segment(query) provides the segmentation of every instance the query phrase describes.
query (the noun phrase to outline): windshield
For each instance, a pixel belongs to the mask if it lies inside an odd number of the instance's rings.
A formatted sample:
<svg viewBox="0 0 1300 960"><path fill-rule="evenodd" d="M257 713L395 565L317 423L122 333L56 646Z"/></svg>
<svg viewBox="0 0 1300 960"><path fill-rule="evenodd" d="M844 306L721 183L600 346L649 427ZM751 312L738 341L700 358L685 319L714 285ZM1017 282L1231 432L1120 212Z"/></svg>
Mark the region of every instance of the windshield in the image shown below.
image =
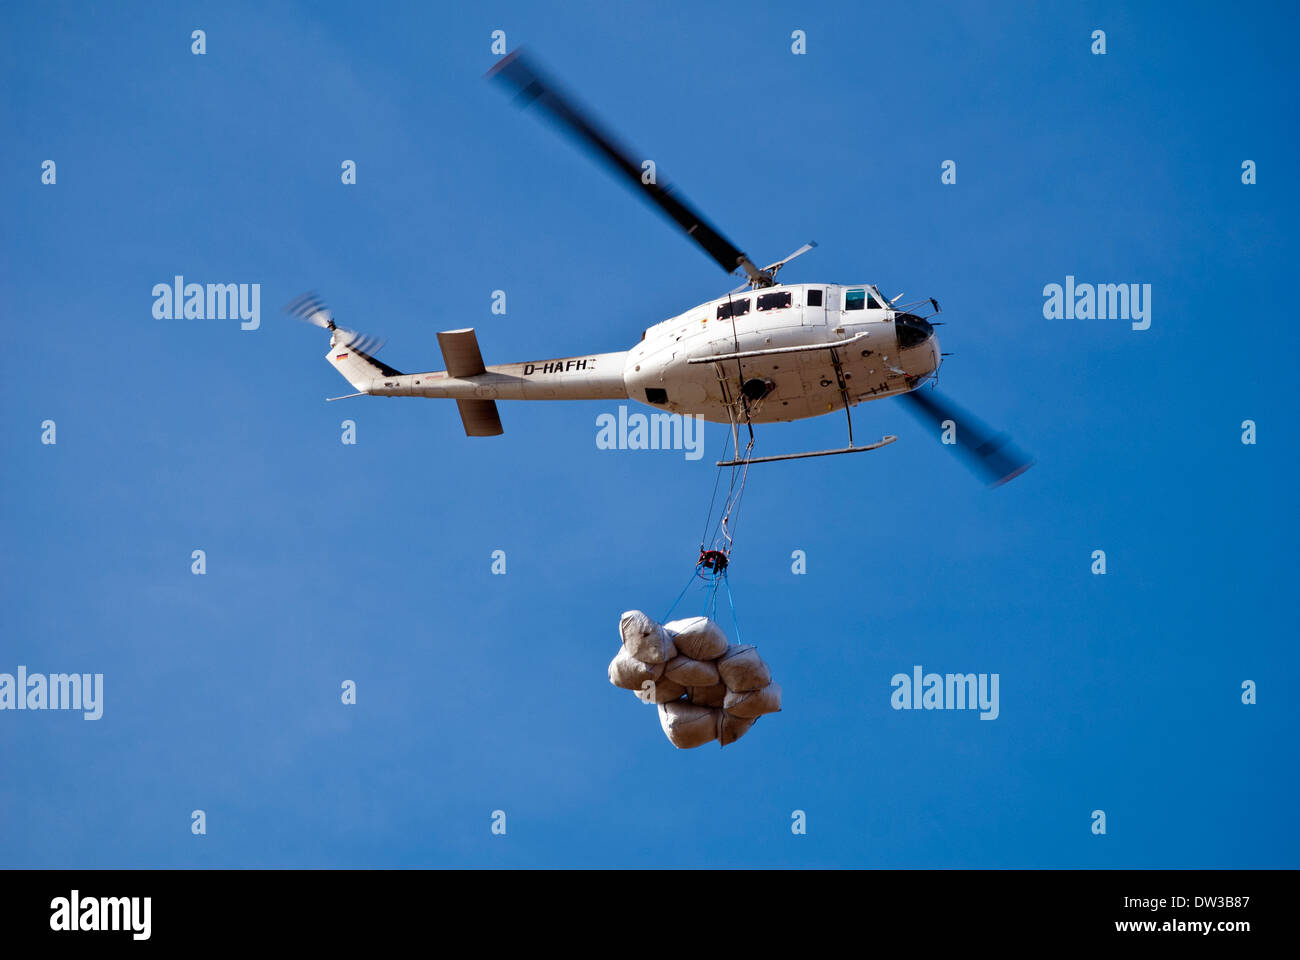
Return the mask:
<svg viewBox="0 0 1300 960"><path fill-rule="evenodd" d="M848 288L845 292L844 311L853 311L867 309L882 309L882 304L877 290L873 287Z"/></svg>

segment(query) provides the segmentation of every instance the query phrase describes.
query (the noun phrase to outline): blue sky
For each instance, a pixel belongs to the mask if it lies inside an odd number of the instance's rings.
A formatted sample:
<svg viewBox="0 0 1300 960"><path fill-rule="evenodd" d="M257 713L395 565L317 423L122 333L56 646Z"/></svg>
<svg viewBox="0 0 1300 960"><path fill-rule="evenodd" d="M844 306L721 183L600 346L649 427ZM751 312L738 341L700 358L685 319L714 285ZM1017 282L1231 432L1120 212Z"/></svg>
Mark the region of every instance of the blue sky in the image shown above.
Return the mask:
<svg viewBox="0 0 1300 960"><path fill-rule="evenodd" d="M3 362L0 670L103 672L104 717L0 711L0 864L7 866L511 866L1296 867L1294 573L1294 325L1287 320L1296 250L1294 12L1285 5L850 4L400 5L220 5L8 5L3 14L1 307L11 330ZM623 609L665 613L691 571L723 437L711 426L704 456L596 449L596 417L617 403L502 404L504 437L468 440L449 402L365 399L324 404L349 388L325 363L325 336L277 312L298 292L320 289L344 324L390 338L382 357L402 371L440 368L435 332L473 325L488 363L628 349L644 329L735 284L548 125L484 82L494 29L531 51L761 264L816 239L785 280L879 283L887 295L935 296L944 307L942 390L1031 449L1038 465L1006 488L985 490L894 400L856 408L858 437L897 433L900 442L873 454L754 469L731 578L743 640L757 644L785 691L785 707L732 748L674 751L651 711L604 679ZM1000 674L1000 716L890 709L890 677L912 669ZM151 288L179 273L193 281L261 283L262 324L153 318ZM1043 286L1065 280L1152 284L1152 322L1043 319ZM841 416L762 430L758 453L839 445ZM340 444L341 419L356 419L358 444ZM206 550L208 574L191 575L191 550ZM193 809L207 812L207 836L190 834ZM806 30L808 54L791 55L792 30ZM1242 420L1257 421L1258 444L1240 443ZM1093 29L1107 31L1107 54L1089 53ZM507 575L489 573L494 549L507 551ZM506 316L489 312L494 289L508 292ZM340 704L342 681L356 681L358 704ZM791 834L791 811L806 811L808 834ZM1107 835L1091 834L1092 810L1106 810ZM190 54L190 31L202 28L208 53ZM1095 549L1107 551L1107 575L1089 573ZM1241 704L1242 681L1258 683L1258 704ZM507 811L506 836L489 832L495 809ZM39 442L45 419L57 422L57 445ZM57 162L57 184L40 184L44 160ZM806 551L807 575L791 573L792 551Z"/></svg>

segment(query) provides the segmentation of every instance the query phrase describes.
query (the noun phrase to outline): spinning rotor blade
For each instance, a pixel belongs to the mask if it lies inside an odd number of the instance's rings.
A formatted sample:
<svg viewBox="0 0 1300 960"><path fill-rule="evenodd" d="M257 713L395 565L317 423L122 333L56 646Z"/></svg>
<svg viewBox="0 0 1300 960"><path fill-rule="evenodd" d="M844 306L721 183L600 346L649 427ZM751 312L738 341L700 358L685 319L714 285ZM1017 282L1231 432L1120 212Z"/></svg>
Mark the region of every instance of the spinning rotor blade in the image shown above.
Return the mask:
<svg viewBox="0 0 1300 960"><path fill-rule="evenodd" d="M956 443L954 448L972 470L983 477L990 486L999 486L1015 478L1030 468L1035 462L1016 447L1007 434L993 432L976 418L928 388L921 388L902 395L901 399L918 418L942 430L943 421L952 421L956 426Z"/></svg>
<svg viewBox="0 0 1300 960"><path fill-rule="evenodd" d="M674 194L666 184L644 182L641 162L574 102L570 96L544 75L517 49L499 61L488 74L516 92L516 100L522 107L535 102L570 135L668 215L716 262L729 274L742 267L751 280L770 282L770 276L757 269L748 258L683 199Z"/></svg>
<svg viewBox="0 0 1300 960"><path fill-rule="evenodd" d="M340 328L340 332L344 334L342 345L364 355L379 365L379 361L373 356L386 344L386 339L370 335L362 334L349 330L344 330Z"/></svg>
<svg viewBox="0 0 1300 960"><path fill-rule="evenodd" d="M308 292L291 301L284 309L286 313L298 319L326 329L335 329L332 313L323 299L317 294L313 292Z"/></svg>
<svg viewBox="0 0 1300 960"><path fill-rule="evenodd" d="M795 251L778 261L763 268L764 271L773 275L792 260L813 249L818 245L813 241L805 244Z"/></svg>
<svg viewBox="0 0 1300 960"><path fill-rule="evenodd" d="M398 374L373 356L385 345L386 340L349 329L340 327L335 323L332 312L325 301L316 292L308 292L294 299L284 309L287 314L303 321L331 331L334 335L331 342L353 350L383 369L389 376Z"/></svg>

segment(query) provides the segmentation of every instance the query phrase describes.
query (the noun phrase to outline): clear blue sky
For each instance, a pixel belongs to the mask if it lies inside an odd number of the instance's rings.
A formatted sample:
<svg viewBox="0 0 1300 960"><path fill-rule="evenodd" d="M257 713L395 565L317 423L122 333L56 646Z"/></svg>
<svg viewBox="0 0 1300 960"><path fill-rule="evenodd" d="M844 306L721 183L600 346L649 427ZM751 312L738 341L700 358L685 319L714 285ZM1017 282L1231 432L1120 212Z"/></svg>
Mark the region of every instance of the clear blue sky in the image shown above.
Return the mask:
<svg viewBox="0 0 1300 960"><path fill-rule="evenodd" d="M103 672L104 716L0 712L0 866L1296 866L1295 422L1295 12L1287 5L956 4L494 5L130 4L7 5L2 15L0 308L9 333L3 360L0 670ZM735 284L553 129L484 81L493 29L528 47L761 264L815 238L821 246L788 269L789 281L864 281L943 304L944 391L1031 449L1039 464L1006 488L985 490L893 400L857 408L858 436L899 435L880 453L755 468L731 578L744 640L757 643L785 691L785 708L732 748L673 751L651 711L605 681L621 610L665 611L689 575L722 441L711 427L705 457L596 449L596 417L616 403L502 404L503 438L466 439L450 402L366 399L324 404L350 388L325 364L326 337L277 311L298 292L319 288L345 324L390 338L382 357L402 371L440 368L435 331L474 325L488 363L628 349L644 329ZM891 710L889 677L912 669L999 673L1001 716ZM151 288L179 273L193 282L260 282L263 324L153 318ZM1152 284L1152 328L1137 333L1123 320L1044 320L1042 287L1065 280ZM842 417L763 430L760 453L840 444ZM190 835L191 810L207 811L208 836ZM359 444L339 443L343 418L357 420ZM357 162L358 185L340 185L341 161ZM190 574L191 550L207 551L207 575ZM207 55L189 53L193 29L207 30ZM1107 31L1107 55L1089 54L1093 29ZM490 575L492 550L507 551L507 575ZM507 316L489 312L494 289L508 292ZM790 54L792 30L807 31L807 55ZM1258 444L1240 443L1242 420L1258 422ZM1258 683L1258 705L1240 704L1242 681ZM339 703L343 680L357 682L358 705ZM1107 836L1090 833L1092 810L1106 810ZM494 809L507 811L507 836L489 832ZM790 833L794 809L807 811L808 835ZM44 419L57 421L57 445L40 444ZM1108 574L1089 573L1095 549L1107 551ZM939 183L946 159L957 161L957 185ZM1258 184L1240 183L1245 159L1258 163ZM39 183L44 160L57 162L57 184Z"/></svg>

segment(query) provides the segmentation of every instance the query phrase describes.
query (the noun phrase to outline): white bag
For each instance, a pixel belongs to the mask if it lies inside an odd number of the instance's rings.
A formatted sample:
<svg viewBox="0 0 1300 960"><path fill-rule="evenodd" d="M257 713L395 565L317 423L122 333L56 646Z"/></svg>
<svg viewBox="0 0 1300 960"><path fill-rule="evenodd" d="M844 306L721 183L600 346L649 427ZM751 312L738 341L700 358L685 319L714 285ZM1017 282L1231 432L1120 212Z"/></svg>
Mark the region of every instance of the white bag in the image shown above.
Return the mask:
<svg viewBox="0 0 1300 960"><path fill-rule="evenodd" d="M692 749L717 739L721 723L721 711L716 708L703 707L684 701L674 701L659 705L659 712L662 729L674 746L680 749Z"/></svg>
<svg viewBox="0 0 1300 960"><path fill-rule="evenodd" d="M731 692L744 692L762 689L771 683L771 672L752 645L731 645L718 662L718 669L722 680Z"/></svg>
<svg viewBox="0 0 1300 960"><path fill-rule="evenodd" d="M749 731L756 722L757 718L740 718L724 712L722 716L722 722L719 737L720 744L724 747L736 741Z"/></svg>
<svg viewBox="0 0 1300 960"><path fill-rule="evenodd" d="M644 703L652 703L661 704L681 699L686 691L685 687L665 677L654 682L653 691L643 687L636 691L636 696Z"/></svg>
<svg viewBox="0 0 1300 960"><path fill-rule="evenodd" d="M716 664L711 661L702 661L680 654L665 665L664 675L673 681L689 687L713 686L721 682Z"/></svg>
<svg viewBox="0 0 1300 960"><path fill-rule="evenodd" d="M624 647L631 656L645 663L662 664L676 656L677 652L672 640L661 625L642 612L634 610L623 613L620 620L620 633Z"/></svg>
<svg viewBox="0 0 1300 960"><path fill-rule="evenodd" d="M620 649L609 665L608 671L610 683L618 687L638 692L644 680L659 681L664 669L663 664L649 664L633 658L624 647Z"/></svg>
<svg viewBox="0 0 1300 960"><path fill-rule="evenodd" d="M753 719L765 714L779 711L781 707L781 686L775 682L760 690L747 692L728 692L723 705L726 712L738 718Z"/></svg>
<svg viewBox="0 0 1300 960"><path fill-rule="evenodd" d="M695 660L707 661L716 659L725 653L728 647L726 635L717 624L705 617L699 616L665 623L665 629L670 632L679 652Z"/></svg>
<svg viewBox="0 0 1300 960"><path fill-rule="evenodd" d="M728 692L724 684L719 683L713 686L701 687L693 687L688 690L689 701L695 704L712 707L722 707Z"/></svg>

